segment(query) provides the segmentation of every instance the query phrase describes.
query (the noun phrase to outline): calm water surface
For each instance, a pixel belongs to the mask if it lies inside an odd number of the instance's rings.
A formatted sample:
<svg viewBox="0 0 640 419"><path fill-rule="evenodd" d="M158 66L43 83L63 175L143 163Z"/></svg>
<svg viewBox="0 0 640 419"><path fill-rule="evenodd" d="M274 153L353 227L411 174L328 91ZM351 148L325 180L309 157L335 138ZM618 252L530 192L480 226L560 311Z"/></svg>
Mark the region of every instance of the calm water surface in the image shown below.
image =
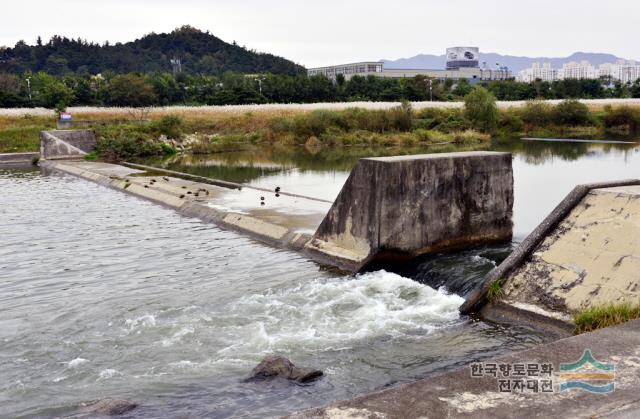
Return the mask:
<svg viewBox="0 0 640 419"><path fill-rule="evenodd" d="M270 417L408 381L486 357L533 346L543 339L530 331L479 322L457 315L462 298L440 286L463 295L509 252L510 245L488 247L424 258L390 272L378 271L354 277L332 272L294 253L271 248L127 195L76 178L27 170L0 170L0 411L0 416L71 415L79 402L108 397L128 398L142 403L129 417ZM490 148L514 152L516 242L522 239L576 183L640 176L640 156L638 148L587 144L523 144L495 144ZM207 156L187 156L151 163L218 178L333 199L359 156L399 154L396 149L307 150L303 148L253 148ZM327 376L309 386L300 386L284 382L246 383L242 381L261 358L276 351L299 364L323 369ZM452 151L446 148L403 150L410 153Z"/></svg>

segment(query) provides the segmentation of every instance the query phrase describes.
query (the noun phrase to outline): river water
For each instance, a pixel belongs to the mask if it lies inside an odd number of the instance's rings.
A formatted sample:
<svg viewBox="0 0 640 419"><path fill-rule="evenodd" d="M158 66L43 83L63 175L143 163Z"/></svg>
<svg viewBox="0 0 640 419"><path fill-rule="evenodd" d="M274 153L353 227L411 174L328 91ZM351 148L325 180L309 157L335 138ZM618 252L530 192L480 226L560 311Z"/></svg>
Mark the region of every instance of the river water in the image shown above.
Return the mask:
<svg viewBox="0 0 640 419"><path fill-rule="evenodd" d="M47 174L31 168L0 171L0 416L62 416L74 414L79 403L107 397L131 399L142 404L127 417L270 417L384 388L505 352L527 348L543 341L542 337L522 328L508 328L459 316L457 308L464 299L443 286L462 295L511 250L507 244L424 258L393 272L377 271L357 276L336 273L289 251L277 250L137 198L70 176ZM637 148L555 144L511 146L514 153L516 242L535 226L572 186L585 181L639 177L640 155ZM329 198L334 197L356 159L362 155L398 154L398 150L316 150L262 148L153 163L221 178ZM297 364L323 369L326 376L305 387L285 382L247 383L242 380L266 354L284 354Z"/></svg>

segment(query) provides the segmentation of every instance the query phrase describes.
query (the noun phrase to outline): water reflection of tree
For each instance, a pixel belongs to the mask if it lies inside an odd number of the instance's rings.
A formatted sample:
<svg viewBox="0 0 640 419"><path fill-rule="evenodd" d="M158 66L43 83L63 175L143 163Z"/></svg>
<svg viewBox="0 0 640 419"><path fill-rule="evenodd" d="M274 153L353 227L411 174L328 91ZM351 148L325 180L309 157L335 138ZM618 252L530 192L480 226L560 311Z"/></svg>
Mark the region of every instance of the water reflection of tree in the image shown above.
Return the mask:
<svg viewBox="0 0 640 419"><path fill-rule="evenodd" d="M174 170L241 183L246 183L264 176L285 172L294 168L302 172L308 171L321 172L349 172L360 158L449 152L489 150L510 152L523 157L524 161L529 164L540 165L557 158L568 161L573 161L589 155L616 153L627 153L636 149L634 145L616 144L606 144L523 141L519 139L494 140L492 144L473 144L469 145L449 144L409 147L358 146L348 147L330 147L308 148L301 146L269 145L249 145L235 146L234 149L213 154L176 156L166 159L146 159L145 163Z"/></svg>
<svg viewBox="0 0 640 419"><path fill-rule="evenodd" d="M633 144L614 144L562 142L527 141L510 139L508 140L496 140L493 144L492 149L496 151L504 151L522 156L524 161L528 163L537 165L546 163L554 159L559 159L567 161L575 161L586 156L595 155L600 155L616 153L626 153L631 152L637 147Z"/></svg>

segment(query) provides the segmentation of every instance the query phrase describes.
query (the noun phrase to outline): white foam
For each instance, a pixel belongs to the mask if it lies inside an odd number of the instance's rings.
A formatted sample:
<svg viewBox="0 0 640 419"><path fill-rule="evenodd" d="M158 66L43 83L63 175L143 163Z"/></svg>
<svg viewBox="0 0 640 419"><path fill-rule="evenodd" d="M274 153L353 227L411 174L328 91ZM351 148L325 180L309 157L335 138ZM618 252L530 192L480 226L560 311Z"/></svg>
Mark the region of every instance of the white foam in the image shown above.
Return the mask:
<svg viewBox="0 0 640 419"><path fill-rule="evenodd" d="M156 324L156 320L154 316L150 314L145 314L145 315L138 317L134 319L126 319L125 324L130 332L135 329L139 327L154 327Z"/></svg>
<svg viewBox="0 0 640 419"><path fill-rule="evenodd" d="M189 326L185 326L175 333L169 338L165 339L162 340L162 345L166 347L174 345L176 343L181 341L183 337L194 333L194 328Z"/></svg>
<svg viewBox="0 0 640 419"><path fill-rule="evenodd" d="M357 276L351 279L341 278L303 283L296 287L260 294L251 295L241 299L234 304L229 313L221 313L228 325L220 331L230 345L219 351L219 355L231 355L238 352L268 352L297 347L303 347L309 350L326 350L338 347L348 347L351 343L382 336L403 337L418 333L426 334L436 329L449 326L460 319L458 308L464 301L460 296L448 294L445 290L436 290L407 278L383 271L378 271Z"/></svg>
<svg viewBox="0 0 640 419"><path fill-rule="evenodd" d="M68 362L68 364L67 364L69 368L75 368L85 363L89 362L89 360L82 358L78 357Z"/></svg>
<svg viewBox="0 0 640 419"><path fill-rule="evenodd" d="M122 375L122 373L114 369L103 369L99 374L99 379L102 380L113 378L113 377Z"/></svg>

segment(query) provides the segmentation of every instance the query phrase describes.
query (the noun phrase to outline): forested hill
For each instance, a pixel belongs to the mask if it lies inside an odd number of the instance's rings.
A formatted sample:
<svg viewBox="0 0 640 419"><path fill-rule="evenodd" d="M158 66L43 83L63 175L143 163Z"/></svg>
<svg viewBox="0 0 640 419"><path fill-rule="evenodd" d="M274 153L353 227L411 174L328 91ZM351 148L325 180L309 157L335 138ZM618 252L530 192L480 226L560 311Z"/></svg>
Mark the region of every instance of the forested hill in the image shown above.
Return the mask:
<svg viewBox="0 0 640 419"><path fill-rule="evenodd" d="M221 74L227 71L242 73L254 73L295 74L304 72L304 68L286 59L269 54L252 51L234 44L227 43L209 33L188 26L184 26L169 33L158 34L152 33L132 42L102 45L56 36L44 44L39 37L36 45L31 46L21 41L12 48L0 49L0 71L19 73L29 70L34 72L43 71L55 75L70 73L88 73L95 74L110 71L117 73L139 72L144 73L172 71L170 59L180 59L183 72L191 74Z"/></svg>

